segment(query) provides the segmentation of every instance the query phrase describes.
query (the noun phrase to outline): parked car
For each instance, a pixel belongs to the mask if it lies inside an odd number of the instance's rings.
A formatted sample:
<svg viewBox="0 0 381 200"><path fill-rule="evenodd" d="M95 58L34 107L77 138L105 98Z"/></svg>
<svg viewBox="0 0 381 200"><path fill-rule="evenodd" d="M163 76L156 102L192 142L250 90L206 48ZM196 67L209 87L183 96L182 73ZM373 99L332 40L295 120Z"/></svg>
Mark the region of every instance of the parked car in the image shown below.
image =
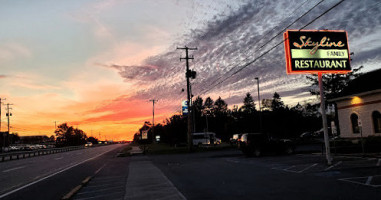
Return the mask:
<svg viewBox="0 0 381 200"><path fill-rule="evenodd" d="M290 154L294 153L294 149L295 149L294 145L292 141L288 139L277 139L269 136L269 135L262 133L245 133L241 135L240 147L241 151L246 155L250 156L251 155L258 157L262 155L267 152L278 153L283 153Z"/></svg>
<svg viewBox="0 0 381 200"><path fill-rule="evenodd" d="M237 145L239 142L242 134L235 134L231 137L233 138L230 138L230 144L233 145Z"/></svg>

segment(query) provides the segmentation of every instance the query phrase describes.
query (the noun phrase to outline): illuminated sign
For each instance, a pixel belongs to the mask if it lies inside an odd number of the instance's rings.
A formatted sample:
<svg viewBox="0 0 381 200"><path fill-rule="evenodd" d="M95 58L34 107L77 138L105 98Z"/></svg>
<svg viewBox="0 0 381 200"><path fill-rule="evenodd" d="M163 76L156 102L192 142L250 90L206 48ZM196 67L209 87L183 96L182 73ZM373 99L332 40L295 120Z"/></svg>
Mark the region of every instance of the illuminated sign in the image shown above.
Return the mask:
<svg viewBox="0 0 381 200"><path fill-rule="evenodd" d="M182 101L182 113L183 115L187 115L188 113L188 102L189 101L186 100Z"/></svg>
<svg viewBox="0 0 381 200"><path fill-rule="evenodd" d="M142 130L142 139L148 139L148 130Z"/></svg>
<svg viewBox="0 0 381 200"><path fill-rule="evenodd" d="M351 71L350 62L350 56L346 31L321 31L287 30L284 34L287 73L290 74L319 73L346 73Z"/></svg>

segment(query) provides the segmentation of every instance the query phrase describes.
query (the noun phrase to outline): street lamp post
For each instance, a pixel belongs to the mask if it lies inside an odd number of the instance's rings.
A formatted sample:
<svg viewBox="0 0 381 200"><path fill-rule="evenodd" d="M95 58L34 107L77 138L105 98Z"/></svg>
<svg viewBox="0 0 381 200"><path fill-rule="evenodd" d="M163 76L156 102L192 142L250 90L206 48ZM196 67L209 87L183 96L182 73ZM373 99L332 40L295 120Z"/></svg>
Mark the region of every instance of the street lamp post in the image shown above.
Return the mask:
<svg viewBox="0 0 381 200"><path fill-rule="evenodd" d="M260 100L260 96L259 83L259 78L257 77L254 78L257 80L257 86L258 98L259 112L260 112L259 121L260 132L262 132L262 113Z"/></svg>

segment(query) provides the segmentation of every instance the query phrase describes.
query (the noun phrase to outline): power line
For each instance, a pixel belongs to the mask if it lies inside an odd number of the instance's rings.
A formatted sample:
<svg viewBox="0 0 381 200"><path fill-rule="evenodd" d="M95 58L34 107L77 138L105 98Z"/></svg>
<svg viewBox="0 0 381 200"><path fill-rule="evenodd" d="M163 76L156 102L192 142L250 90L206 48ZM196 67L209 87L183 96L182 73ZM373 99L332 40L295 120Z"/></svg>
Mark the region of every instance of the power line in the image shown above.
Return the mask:
<svg viewBox="0 0 381 200"><path fill-rule="evenodd" d="M259 56L253 60L247 63L242 66L236 71L235 72L224 79L220 81L216 84L212 86L212 87L201 92L198 96L202 95L208 92L217 86L224 82L228 79L241 71L264 56L266 55L273 50L286 41L289 38L286 38L279 43L274 46ZM341 0L341 1L337 3L333 6L305 25L301 28L300 27L299 31L305 28L330 11L346 0ZM272 38L272 39L273 40L275 37ZM270 41L268 43L272 41L270 39Z"/></svg>
<svg viewBox="0 0 381 200"><path fill-rule="evenodd" d="M266 42L261 47L257 49L257 51L262 49L263 47L267 45L278 36L283 33L286 29L290 27L298 21L309 13L315 8L319 5L326 0L322 0L316 4L302 15L295 20L285 28L283 29L270 39ZM214 82L209 85L212 85L214 84L223 77L223 75L219 76ZM240 66L236 66L232 68L225 74L229 73L238 67ZM264 36L259 39L257 43L258 43L263 40L266 36L267 34L264 35ZM296 10L306 3L308 1L304 1L299 7L294 10ZM251 45L247 51L251 49L252 47ZM275 28L268 32L269 33L275 29ZM247 58L244 60L248 60Z"/></svg>

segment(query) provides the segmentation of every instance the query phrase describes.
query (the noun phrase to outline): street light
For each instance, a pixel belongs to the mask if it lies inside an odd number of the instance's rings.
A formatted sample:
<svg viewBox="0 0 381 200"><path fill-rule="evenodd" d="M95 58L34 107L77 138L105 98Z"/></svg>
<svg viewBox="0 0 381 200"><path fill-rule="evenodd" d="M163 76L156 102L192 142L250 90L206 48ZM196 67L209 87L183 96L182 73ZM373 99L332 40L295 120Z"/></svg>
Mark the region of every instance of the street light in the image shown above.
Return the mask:
<svg viewBox="0 0 381 200"><path fill-rule="evenodd" d="M257 84L258 98L258 102L260 114L259 118L260 132L262 132L262 113L261 108L260 97L259 82L259 78L257 77L254 78L257 80Z"/></svg>

